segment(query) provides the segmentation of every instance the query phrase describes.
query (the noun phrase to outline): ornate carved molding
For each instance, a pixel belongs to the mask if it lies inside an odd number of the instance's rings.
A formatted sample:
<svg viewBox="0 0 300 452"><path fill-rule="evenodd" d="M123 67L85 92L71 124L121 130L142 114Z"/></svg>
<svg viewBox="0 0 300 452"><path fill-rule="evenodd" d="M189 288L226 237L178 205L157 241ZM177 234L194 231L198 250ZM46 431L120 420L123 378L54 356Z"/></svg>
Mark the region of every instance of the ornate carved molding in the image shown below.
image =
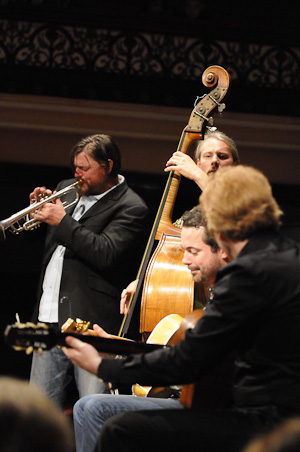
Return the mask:
<svg viewBox="0 0 300 452"><path fill-rule="evenodd" d="M232 89L231 106L236 111L300 115L299 89L300 57L300 46L266 45L236 41L213 40L203 37L182 36L178 34L151 33L77 26L0 20L0 69L1 91L29 94L39 94L152 104L171 105L185 107L191 104L201 88L201 75L209 65L218 64L226 68L232 78Z"/></svg>

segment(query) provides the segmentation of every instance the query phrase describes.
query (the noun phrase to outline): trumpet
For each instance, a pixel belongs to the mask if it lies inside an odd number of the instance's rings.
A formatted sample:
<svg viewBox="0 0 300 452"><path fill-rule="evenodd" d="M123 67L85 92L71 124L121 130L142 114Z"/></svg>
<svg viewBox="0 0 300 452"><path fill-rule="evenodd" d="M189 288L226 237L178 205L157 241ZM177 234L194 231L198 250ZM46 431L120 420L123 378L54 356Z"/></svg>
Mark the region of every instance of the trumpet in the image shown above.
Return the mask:
<svg viewBox="0 0 300 452"><path fill-rule="evenodd" d="M29 206L4 220L0 221L0 242L6 239L5 231L10 228L10 232L16 235L24 230L26 231L31 230L37 228L40 224L42 222L34 219L28 219L28 215L33 212L37 210L46 203L52 202L61 197L73 191L74 191L75 195L75 199L71 202L65 201L63 203L64 209L69 208L77 203L79 196L79 189L83 182L80 178L77 181L54 194L42 198L41 201L37 201L29 205Z"/></svg>

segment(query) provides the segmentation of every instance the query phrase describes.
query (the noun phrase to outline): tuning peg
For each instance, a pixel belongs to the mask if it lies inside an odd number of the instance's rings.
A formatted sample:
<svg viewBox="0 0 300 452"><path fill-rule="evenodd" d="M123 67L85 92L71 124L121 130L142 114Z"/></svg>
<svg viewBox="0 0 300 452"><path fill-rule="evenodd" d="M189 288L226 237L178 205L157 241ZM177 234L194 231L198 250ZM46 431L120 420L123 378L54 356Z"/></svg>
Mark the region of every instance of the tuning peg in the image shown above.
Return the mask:
<svg viewBox="0 0 300 452"><path fill-rule="evenodd" d="M218 112L221 113L223 112L226 107L225 103L220 104L215 98L210 95L211 96L209 96L212 101L218 106Z"/></svg>
<svg viewBox="0 0 300 452"><path fill-rule="evenodd" d="M214 127L208 126L207 125L207 130L208 128L209 132L213 132L217 131L217 127L212 126Z"/></svg>

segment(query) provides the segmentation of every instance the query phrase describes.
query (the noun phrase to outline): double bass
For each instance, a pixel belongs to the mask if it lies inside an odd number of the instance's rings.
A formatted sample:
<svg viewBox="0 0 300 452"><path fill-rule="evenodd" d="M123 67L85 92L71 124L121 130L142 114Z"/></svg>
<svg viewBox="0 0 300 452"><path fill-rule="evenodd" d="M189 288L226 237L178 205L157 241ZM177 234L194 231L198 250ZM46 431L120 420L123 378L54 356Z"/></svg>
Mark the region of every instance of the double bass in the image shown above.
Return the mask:
<svg viewBox="0 0 300 452"><path fill-rule="evenodd" d="M125 315L118 335L124 337L127 333L133 312L141 293L140 318L140 332L145 342L154 328L164 317L174 312L183 317L194 309L194 284L189 270L182 264L183 252L180 246L180 233L181 229L173 224L172 219L173 210L181 178L179 171L171 171L169 175L157 213L137 275L137 285L135 293L130 297L128 305L129 313ZM221 103L228 90L230 79L228 72L220 66L211 66L203 72L202 81L206 87L213 88L211 92L196 101L187 125L182 132L177 150L187 154L192 143L203 139L206 128L213 126L213 120L209 115L217 106L220 113L226 106ZM208 287L202 287L203 304L206 304L208 296ZM158 244L153 254L154 245L157 240Z"/></svg>

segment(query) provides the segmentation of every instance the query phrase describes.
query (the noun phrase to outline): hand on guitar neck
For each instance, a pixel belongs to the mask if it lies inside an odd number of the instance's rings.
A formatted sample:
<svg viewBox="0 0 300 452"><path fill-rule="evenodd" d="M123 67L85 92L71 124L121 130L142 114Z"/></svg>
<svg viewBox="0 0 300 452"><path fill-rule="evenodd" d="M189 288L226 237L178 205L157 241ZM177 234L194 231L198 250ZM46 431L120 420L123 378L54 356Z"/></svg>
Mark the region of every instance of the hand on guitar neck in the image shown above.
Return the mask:
<svg viewBox="0 0 300 452"><path fill-rule="evenodd" d="M74 320L70 318L62 325L61 330L62 333L70 333L70 332L79 334L96 336L104 338L125 339L118 336L109 334L101 327L97 324L94 324L92 329L89 328L90 322L83 321L79 319ZM125 340L130 340L129 338Z"/></svg>
<svg viewBox="0 0 300 452"><path fill-rule="evenodd" d="M62 347L62 349L66 355L74 364L79 365L87 371L93 374L97 374L97 370L102 360L102 358L96 349L88 344L83 342L76 338L68 336L65 341L68 346L73 348ZM76 319L76 323L73 319L68 319L64 324L60 330L64 333L72 332L87 335L97 336L105 338L111 338L113 337L97 324L93 324L93 330L89 329L90 322L86 322ZM80 358L82 354L86 356L85 367Z"/></svg>
<svg viewBox="0 0 300 452"><path fill-rule="evenodd" d="M97 370L100 363L101 363L102 357L112 357L112 355L95 350L92 346L79 340L79 339L70 336L66 338L66 344L73 349L63 347L62 349L66 355L74 364L78 365L89 372L97 375ZM78 319L74 320L68 319L62 327L62 333L74 332L78 332L85 335L97 336L101 338L117 339L127 341L132 341L129 339L109 334L101 327L97 324L94 324L92 330L88 328L90 322L83 322ZM85 359L81 358L85 355Z"/></svg>
<svg viewBox="0 0 300 452"><path fill-rule="evenodd" d="M100 337L109 338L110 338L117 337L109 334L102 328L97 324L94 324L93 326L93 330L92 330L94 334Z"/></svg>

